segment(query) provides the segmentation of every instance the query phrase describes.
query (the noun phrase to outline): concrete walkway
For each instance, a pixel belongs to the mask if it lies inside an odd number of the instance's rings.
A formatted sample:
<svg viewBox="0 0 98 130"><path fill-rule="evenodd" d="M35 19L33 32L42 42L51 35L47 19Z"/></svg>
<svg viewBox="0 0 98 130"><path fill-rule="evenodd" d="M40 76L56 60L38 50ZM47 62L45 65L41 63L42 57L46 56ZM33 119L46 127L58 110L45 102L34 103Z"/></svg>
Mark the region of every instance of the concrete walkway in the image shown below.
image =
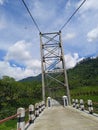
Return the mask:
<svg viewBox="0 0 98 130"><path fill-rule="evenodd" d="M46 108L42 114L37 118L34 124L30 125L28 129L26 130L98 130L98 117L95 117L89 114L82 112L71 107L67 107L65 108L61 106L55 106L57 107L47 108Z"/></svg>

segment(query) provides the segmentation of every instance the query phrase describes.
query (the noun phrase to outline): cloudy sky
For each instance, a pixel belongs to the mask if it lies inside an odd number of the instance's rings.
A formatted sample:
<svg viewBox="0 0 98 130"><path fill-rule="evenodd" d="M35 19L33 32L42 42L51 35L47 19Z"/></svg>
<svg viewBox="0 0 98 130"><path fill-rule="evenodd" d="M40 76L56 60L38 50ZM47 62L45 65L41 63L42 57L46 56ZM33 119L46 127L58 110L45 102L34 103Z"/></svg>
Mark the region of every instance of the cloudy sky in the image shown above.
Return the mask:
<svg viewBox="0 0 98 130"><path fill-rule="evenodd" d="M28 14L22 2L22 0L0 0L0 78L4 75L10 76L15 78L17 80L30 76L34 76L40 73L40 52L39 33ZM98 56L98 0L86 0L85 4L83 5L77 13L62 31L62 37L65 56L65 57L67 68L73 67L75 66L77 62L86 57L94 57ZM39 26L42 33L47 32L53 32L58 31L71 15L80 4L83 0L25 0L33 16L37 22Z"/></svg>

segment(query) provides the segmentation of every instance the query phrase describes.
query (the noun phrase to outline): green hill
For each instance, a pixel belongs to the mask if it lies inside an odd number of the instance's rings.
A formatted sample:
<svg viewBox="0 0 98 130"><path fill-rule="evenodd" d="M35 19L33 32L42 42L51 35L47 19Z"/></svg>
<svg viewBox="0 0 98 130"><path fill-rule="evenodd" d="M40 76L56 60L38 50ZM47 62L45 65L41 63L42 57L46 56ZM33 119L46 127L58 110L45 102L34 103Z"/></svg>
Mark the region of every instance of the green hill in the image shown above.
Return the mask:
<svg viewBox="0 0 98 130"><path fill-rule="evenodd" d="M20 82L24 82L37 81L41 81L41 74L38 74L40 75L28 77L21 80L20 81Z"/></svg>
<svg viewBox="0 0 98 130"><path fill-rule="evenodd" d="M70 88L82 87L91 86L98 86L98 57L93 59L92 58L88 58L83 60L77 64L74 68L68 70L68 74L69 84Z"/></svg>
<svg viewBox="0 0 98 130"><path fill-rule="evenodd" d="M84 101L87 108L87 100L90 99L93 101L94 111L98 113L98 57L96 58L89 58L85 59L77 64L73 69L69 69L68 72L68 76L70 89L71 99L73 98L76 99L76 98L80 99L84 99Z"/></svg>

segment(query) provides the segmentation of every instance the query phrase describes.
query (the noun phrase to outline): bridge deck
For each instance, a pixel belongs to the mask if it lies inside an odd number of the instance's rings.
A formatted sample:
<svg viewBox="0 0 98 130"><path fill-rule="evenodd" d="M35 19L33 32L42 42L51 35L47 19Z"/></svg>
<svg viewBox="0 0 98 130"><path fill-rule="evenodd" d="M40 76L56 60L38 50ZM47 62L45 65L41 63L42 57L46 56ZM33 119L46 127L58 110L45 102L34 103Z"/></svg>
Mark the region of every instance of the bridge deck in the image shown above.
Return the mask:
<svg viewBox="0 0 98 130"><path fill-rule="evenodd" d="M98 117L94 117L91 115L80 111L72 108L73 107L68 107L64 108L61 106L55 106L57 107L47 108L46 108L44 112L40 115L41 116L37 118L34 124L30 125L30 127L26 130L98 130Z"/></svg>

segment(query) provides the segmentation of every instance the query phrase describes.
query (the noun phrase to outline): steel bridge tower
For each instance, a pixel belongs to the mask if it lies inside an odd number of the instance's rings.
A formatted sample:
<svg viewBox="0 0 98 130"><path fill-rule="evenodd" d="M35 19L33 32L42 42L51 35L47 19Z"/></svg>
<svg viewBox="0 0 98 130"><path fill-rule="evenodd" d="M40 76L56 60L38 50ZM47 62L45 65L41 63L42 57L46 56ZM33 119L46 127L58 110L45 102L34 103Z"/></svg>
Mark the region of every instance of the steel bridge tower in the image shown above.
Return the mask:
<svg viewBox="0 0 98 130"><path fill-rule="evenodd" d="M69 103L70 105L70 96L68 82L66 70L64 55L62 44L61 33L61 31L57 32L49 33L40 33L40 44L41 56L41 60L42 76L42 92L43 100L45 101L46 96L53 96L51 97L55 96L51 94L53 94L53 92L56 92L62 88L64 93L64 94L68 96Z"/></svg>

